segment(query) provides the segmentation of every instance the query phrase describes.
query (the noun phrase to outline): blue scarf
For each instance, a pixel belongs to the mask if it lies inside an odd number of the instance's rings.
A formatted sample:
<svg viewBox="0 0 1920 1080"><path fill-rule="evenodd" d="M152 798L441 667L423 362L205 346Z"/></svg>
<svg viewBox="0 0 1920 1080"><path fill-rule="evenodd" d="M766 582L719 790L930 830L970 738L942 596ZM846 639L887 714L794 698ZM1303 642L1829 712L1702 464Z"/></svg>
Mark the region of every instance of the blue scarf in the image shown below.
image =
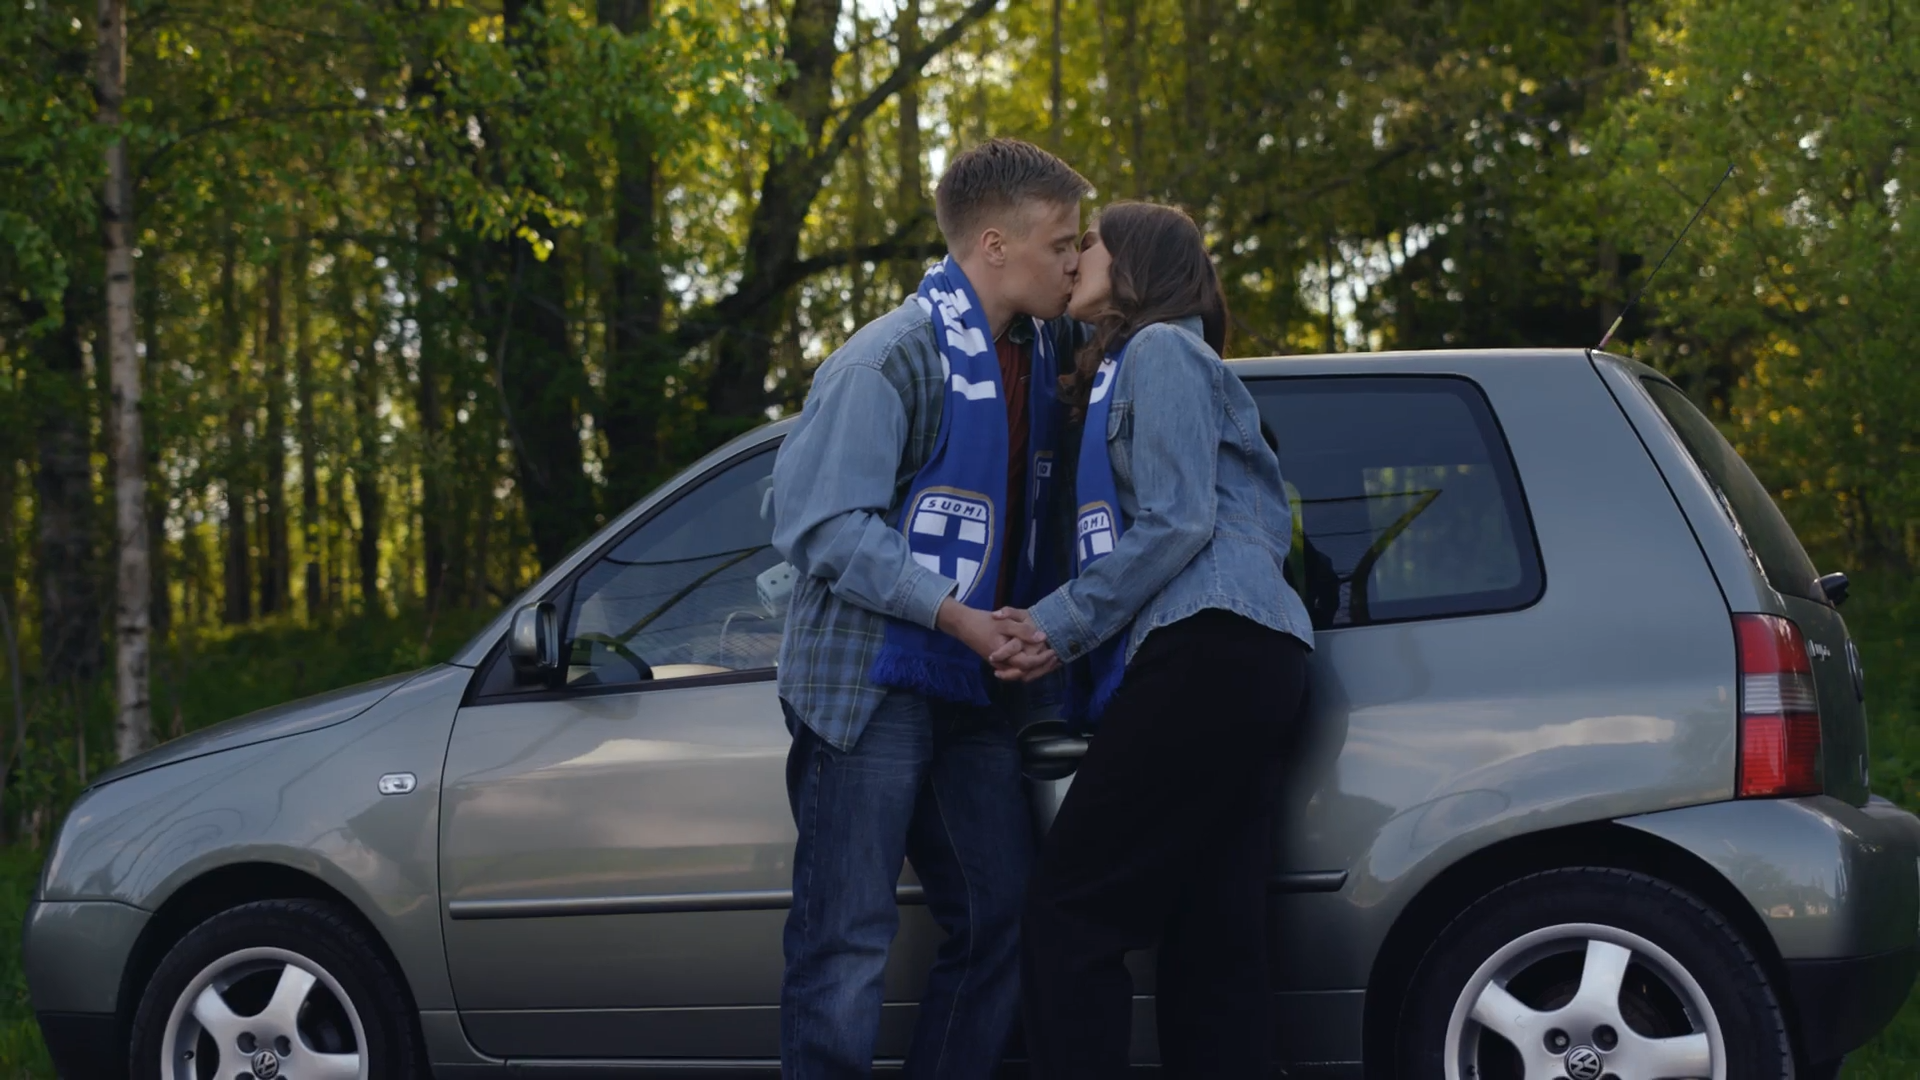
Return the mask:
<svg viewBox="0 0 1920 1080"><path fill-rule="evenodd" d="M1055 362L1045 325L1036 319L1029 385L1028 531L1020 550L1008 552L1007 513L1009 434L998 359L989 327L974 290L951 256L927 271L916 298L932 318L947 383L936 445L913 479L895 526L903 531L915 562L958 583L957 601L980 610L993 610L1004 557L1018 558L1012 601L1022 607L1051 587L1048 553L1038 544L1039 510L1052 483L1051 437L1056 429ZM990 674L983 660L957 639L932 629L891 618L868 677L877 685L915 691L944 700L986 706Z"/></svg>
<svg viewBox="0 0 1920 1080"><path fill-rule="evenodd" d="M1074 577L1082 576L1092 564L1113 551L1125 529L1121 513L1108 448L1107 433L1112 391L1126 352L1124 345L1118 354L1110 354L1099 367L1089 397L1076 476L1077 512ZM1089 727L1102 714L1122 681L1132 624L1093 650L1069 671L1068 691L1063 714L1079 728Z"/></svg>

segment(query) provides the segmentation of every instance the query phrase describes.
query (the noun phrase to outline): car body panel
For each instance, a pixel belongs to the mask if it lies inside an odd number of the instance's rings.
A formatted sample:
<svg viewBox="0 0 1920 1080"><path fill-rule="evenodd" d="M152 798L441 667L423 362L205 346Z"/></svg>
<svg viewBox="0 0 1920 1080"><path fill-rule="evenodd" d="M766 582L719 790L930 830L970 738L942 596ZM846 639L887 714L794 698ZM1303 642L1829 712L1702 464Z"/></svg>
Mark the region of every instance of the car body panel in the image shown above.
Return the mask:
<svg viewBox="0 0 1920 1080"><path fill-rule="evenodd" d="M1663 375L1638 361L1595 352L1591 361L1660 473L1663 481L1691 523L1696 524L1695 537L1724 595L1729 611L1786 615L1778 594L1773 589L1737 534L1731 527L1707 477L1641 386L1639 379Z"/></svg>
<svg viewBox="0 0 1920 1080"><path fill-rule="evenodd" d="M1734 645L1726 609L1682 516L1581 354L1420 354L1420 363L1391 366L1470 378L1486 393L1513 453L1545 565L1545 589L1537 602L1521 611L1320 631L1311 664L1309 732L1291 778L1279 862L1282 872L1347 871L1338 894L1288 896L1275 901L1293 914L1276 917L1279 990L1348 990L1365 986L1378 949L1401 910L1442 870L1472 852L1527 832L1728 798L1733 786ZM1366 361L1314 358L1243 366L1250 385L1265 372L1308 375L1376 370ZM1648 597L1661 598L1663 618L1643 617Z"/></svg>
<svg viewBox="0 0 1920 1080"><path fill-rule="evenodd" d="M159 767L194 758L325 728L351 719L369 709L419 673L409 672L377 679L249 713L174 739L98 774L90 786L98 786Z"/></svg>
<svg viewBox="0 0 1920 1080"><path fill-rule="evenodd" d="M1595 353L1594 366L1651 454L1692 523L1715 575L1727 595L1729 611L1784 615L1800 628L1807 641L1819 699L1823 733L1822 772L1825 792L1862 807L1869 798L1866 731L1852 645L1843 619L1831 603L1776 591L1729 519L1708 479L1646 392L1643 379L1665 380L1657 371L1636 361Z"/></svg>
<svg viewBox="0 0 1920 1080"><path fill-rule="evenodd" d="M263 862L307 873L345 897L368 919L399 961L420 1008L453 1006L438 918L437 836L439 780L454 712L472 672L445 664L416 675L374 707L343 723L292 737L202 756L94 788L77 802L47 865L43 901L109 900L154 912L183 886L218 868ZM382 796L376 787L379 776L395 772L414 772L418 787L408 795Z"/></svg>

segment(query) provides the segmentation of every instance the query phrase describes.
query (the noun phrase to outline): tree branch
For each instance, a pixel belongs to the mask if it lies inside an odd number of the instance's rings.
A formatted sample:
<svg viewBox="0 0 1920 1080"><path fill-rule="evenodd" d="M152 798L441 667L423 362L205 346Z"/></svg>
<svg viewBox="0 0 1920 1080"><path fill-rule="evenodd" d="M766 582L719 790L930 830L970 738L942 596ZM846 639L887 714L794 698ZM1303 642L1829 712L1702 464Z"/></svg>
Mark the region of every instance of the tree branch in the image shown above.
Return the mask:
<svg viewBox="0 0 1920 1080"><path fill-rule="evenodd" d="M904 58L892 73L850 109L840 121L827 141L814 155L815 162L829 163L837 159L863 124L889 99L920 74L932 59L952 45L973 25L981 20L997 6L999 0L973 0L966 10L918 51Z"/></svg>
<svg viewBox="0 0 1920 1080"><path fill-rule="evenodd" d="M910 258L930 259L946 252L945 241L913 239L928 217L923 213L908 220L899 230L885 239L867 244L824 252L786 264L778 273L760 276L726 297L686 313L669 336L669 354L679 356L707 342L724 330L735 325L785 291L826 270L861 262L878 262Z"/></svg>

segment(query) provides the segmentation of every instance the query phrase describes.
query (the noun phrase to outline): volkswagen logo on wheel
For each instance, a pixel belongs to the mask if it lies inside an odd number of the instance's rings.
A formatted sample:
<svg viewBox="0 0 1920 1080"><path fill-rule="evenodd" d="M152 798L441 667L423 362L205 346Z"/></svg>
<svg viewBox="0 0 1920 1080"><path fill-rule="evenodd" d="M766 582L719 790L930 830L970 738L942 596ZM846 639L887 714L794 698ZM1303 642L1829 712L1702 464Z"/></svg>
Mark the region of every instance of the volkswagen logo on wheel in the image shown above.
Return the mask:
<svg viewBox="0 0 1920 1080"><path fill-rule="evenodd" d="M1600 1054L1593 1048L1585 1045L1576 1047L1568 1052L1564 1060L1566 1070L1569 1080L1598 1080L1602 1076L1603 1064Z"/></svg>
<svg viewBox="0 0 1920 1080"><path fill-rule="evenodd" d="M272 1049L261 1049L253 1055L251 1062L251 1070L256 1080L275 1080L279 1075L281 1064L280 1058ZM1593 1075L1598 1076L1597 1072Z"/></svg>

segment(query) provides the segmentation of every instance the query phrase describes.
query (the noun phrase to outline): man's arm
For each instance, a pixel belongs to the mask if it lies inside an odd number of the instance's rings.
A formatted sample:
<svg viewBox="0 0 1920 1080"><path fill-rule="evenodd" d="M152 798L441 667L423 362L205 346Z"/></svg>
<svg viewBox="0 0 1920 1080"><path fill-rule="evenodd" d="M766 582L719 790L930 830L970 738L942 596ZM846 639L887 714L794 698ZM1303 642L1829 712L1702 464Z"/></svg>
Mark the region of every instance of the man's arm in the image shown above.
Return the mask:
<svg viewBox="0 0 1920 1080"><path fill-rule="evenodd" d="M908 435L908 417L899 392L876 366L848 363L818 377L799 422L779 451L773 473L774 546L799 573L822 579L837 597L869 610L933 629L942 600L957 590L957 583L914 562L904 535L885 520Z"/></svg>

